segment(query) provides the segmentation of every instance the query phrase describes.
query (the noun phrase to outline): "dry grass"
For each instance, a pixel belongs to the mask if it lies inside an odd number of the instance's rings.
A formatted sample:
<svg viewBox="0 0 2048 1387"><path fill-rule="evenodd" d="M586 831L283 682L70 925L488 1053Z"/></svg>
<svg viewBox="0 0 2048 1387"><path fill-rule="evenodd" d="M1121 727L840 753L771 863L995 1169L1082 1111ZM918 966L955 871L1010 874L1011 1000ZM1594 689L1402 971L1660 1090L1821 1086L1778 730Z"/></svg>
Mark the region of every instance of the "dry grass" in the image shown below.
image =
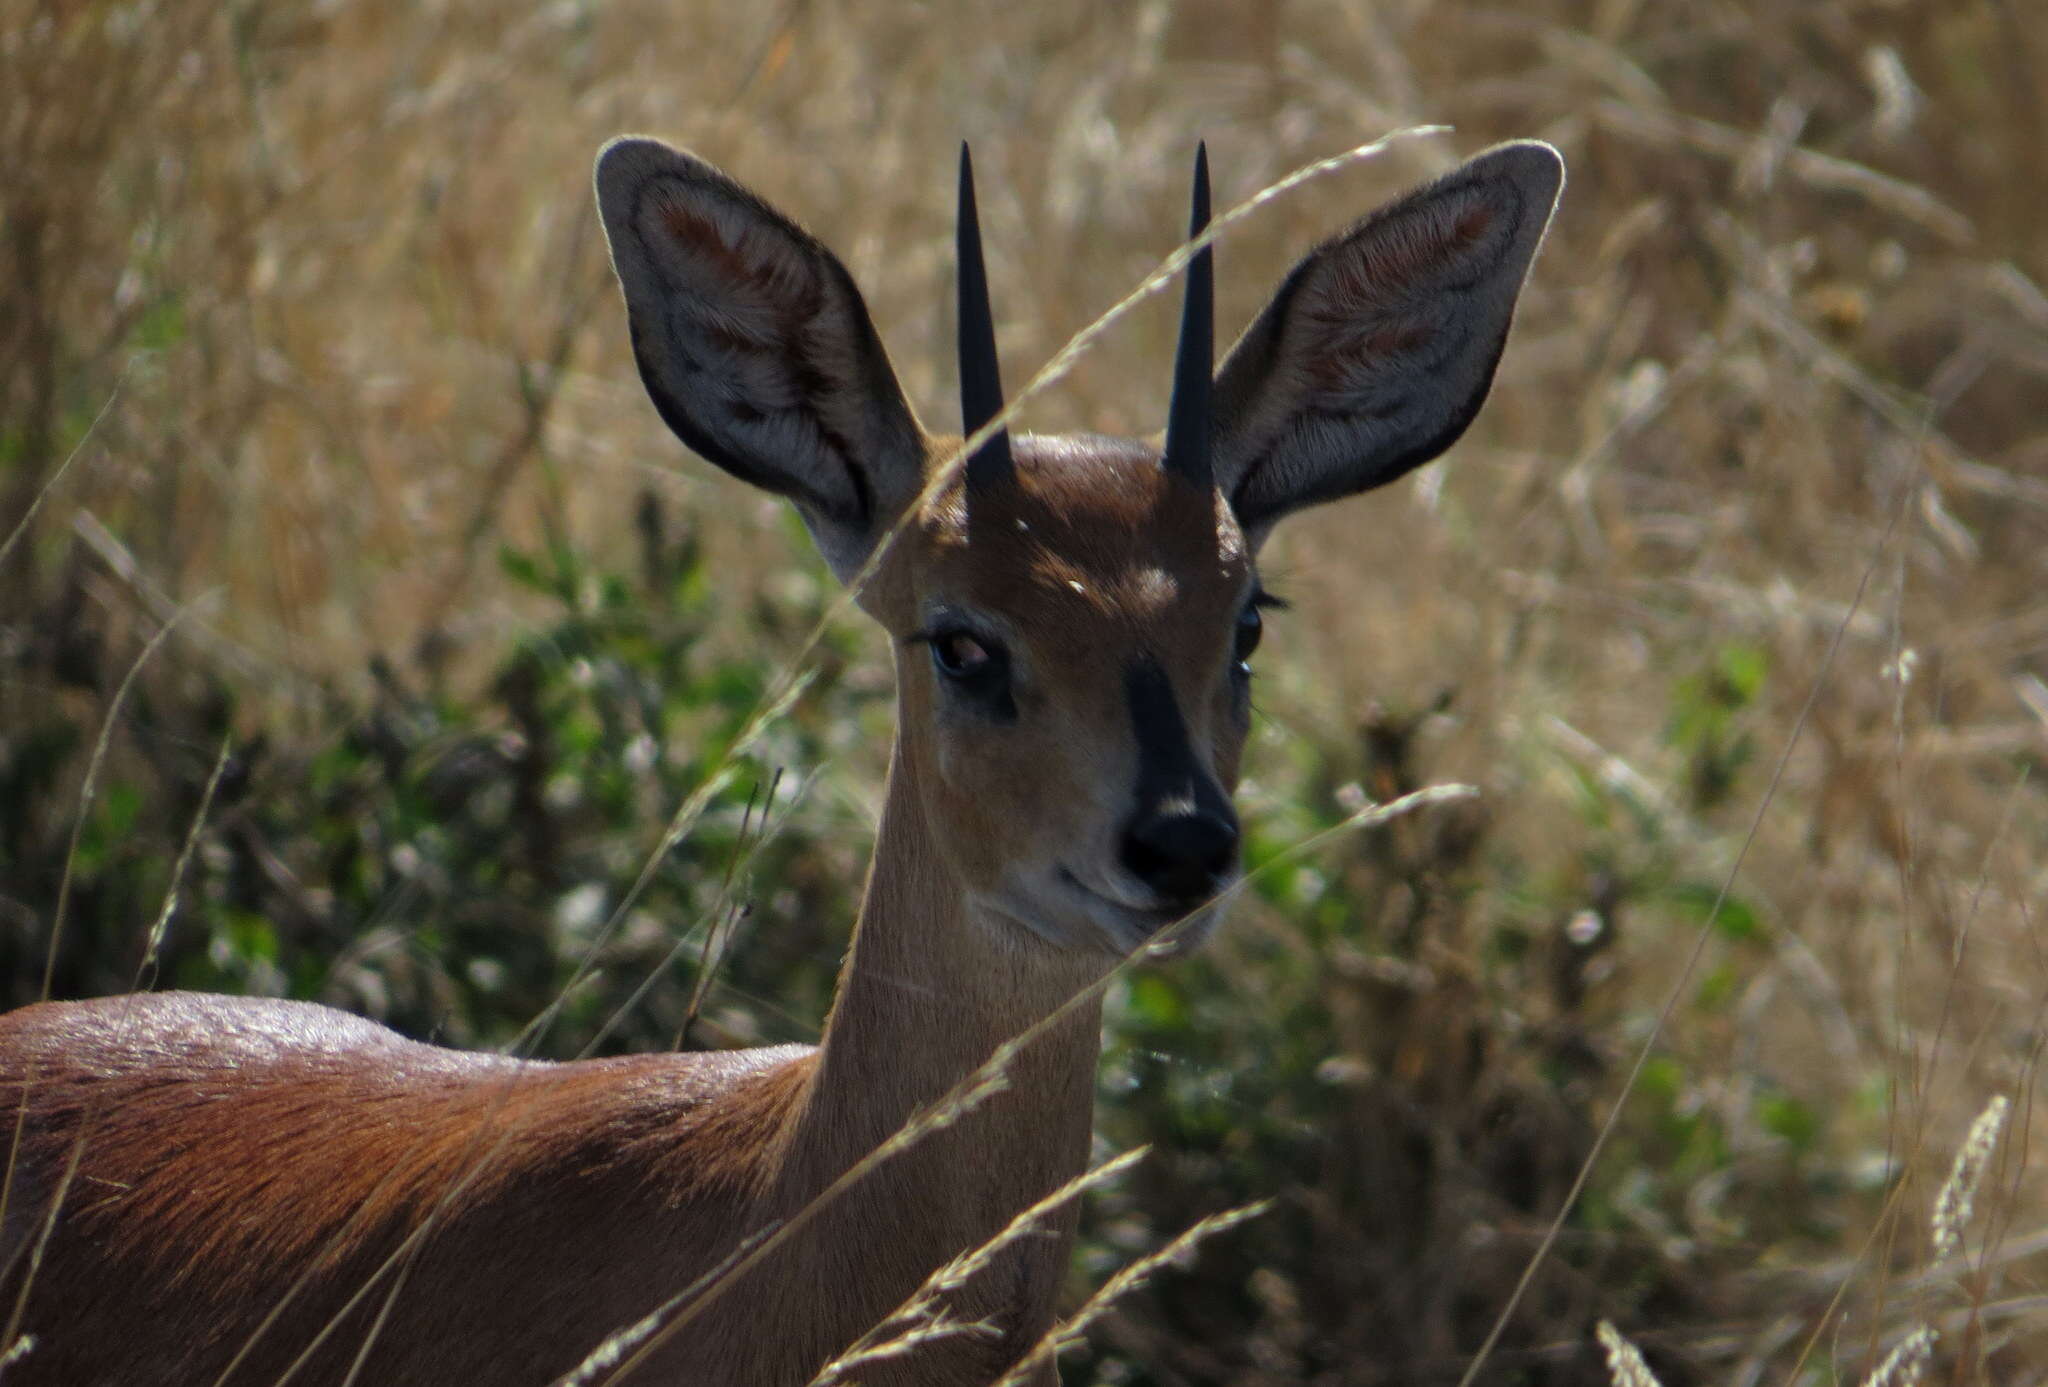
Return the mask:
<svg viewBox="0 0 2048 1387"><path fill-rule="evenodd" d="M1488 410L1449 463L1373 502L1329 509L1283 533L1272 564L1297 611L1276 628L1248 802L1261 806L1259 755L1385 765L1351 749L1399 727L1405 763L1486 789L1488 859L1516 866L1481 910L1549 941L1554 901L1582 901L1605 934L1570 995L1482 996L1479 930L1409 940L1425 980L1389 1066L1427 1087L1477 1008L1513 1006L1484 1064L1513 1072L1512 1039L1565 1025L1612 1042L1577 1094L1596 1120L1692 941L1676 897L1603 894L1605 880L1719 884L1755 825L1733 898L1765 927L1743 941L1713 937L1696 979L1722 1000L1679 1008L1661 1044L1723 1121L1736 1171L1783 1141L1754 1118L1760 1090L1832 1115L1817 1170L1891 1165L1905 1182L1834 1200L1836 1262L1777 1260L1817 1230L1776 1229L1702 1180L1685 1227L1642 1228L1711 1306L1745 1306L1740 1327L1630 1325L1638 1340L1747 1382L1787 1371L1801 1351L1867 1372L1903 1315L1938 1324L1958 1381L2042 1381L2048 1367L2038 1296L2048 1187L2028 1161L2048 971L2039 925L2048 865L2048 255L2035 204L2048 131L2048 10L2026 4L1670 3L925 6L352 4L0 4L0 537L49 489L23 547L0 559L0 629L12 651L58 651L78 623L131 653L190 601L178 641L245 689L243 735L310 723L328 687L359 685L373 653L466 677L488 666L528 610L488 561L501 537L561 533L598 548L625 532L633 495L651 485L701 525L733 600L723 642L754 643L749 595L810 578L777 509L685 459L640 397L589 203L588 164L603 137L643 129L693 146L802 218L848 259L926 416L953 418L943 336L954 141L974 139L1005 359L1020 377L1139 279L1174 242L1187 150L1205 135L1227 203L1302 163L1406 124L1457 127L1286 199L1221 243L1222 330L1242 324L1301 248L1398 186L1500 137L1538 135L1562 147L1572 175ZM1149 305L1027 417L1037 427L1146 433L1162 420L1172 309ZM1945 1301L1901 1270L1947 1159L1990 1092L2013 1095L2009 1130ZM1503 1263L1469 1278L1490 1317L1535 1236L1507 1219ZM51 690L12 673L0 685L0 728ZM852 738L840 774L879 778L879 755ZM1758 670L1753 697L1715 691Z"/></svg>

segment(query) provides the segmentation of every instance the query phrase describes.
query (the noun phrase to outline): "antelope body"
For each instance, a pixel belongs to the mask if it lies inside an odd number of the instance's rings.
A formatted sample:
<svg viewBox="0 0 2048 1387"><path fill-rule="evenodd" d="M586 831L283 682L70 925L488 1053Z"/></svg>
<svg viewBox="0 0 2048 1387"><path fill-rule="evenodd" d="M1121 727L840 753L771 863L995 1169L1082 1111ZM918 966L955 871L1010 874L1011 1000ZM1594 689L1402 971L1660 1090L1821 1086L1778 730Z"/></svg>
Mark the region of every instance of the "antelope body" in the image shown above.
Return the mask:
<svg viewBox="0 0 2048 1387"><path fill-rule="evenodd" d="M1195 943L1238 868L1231 795L1248 721L1247 662L1260 630L1257 549L1283 514L1388 482L1449 447L1482 403L1563 172L1547 145L1506 144L1380 211L1307 255L1211 378L1208 251L1193 260L1166 443L992 433L951 483L919 496L961 439L927 434L904 399L852 279L825 247L709 164L648 139L619 139L599 156L596 188L643 380L659 413L693 450L743 480L790 497L842 581L871 566L857 600L889 634L897 656L898 730L880 827L851 949L820 1046L542 1063L439 1049L314 1004L171 993L38 1005L0 1017L0 1109L10 1155L0 1216L0 1315L35 1341L0 1377L14 1384L544 1384L716 1267L753 1233L789 1218L905 1121L1166 926ZM1083 1169L1100 1015L1084 1005L1041 1034L1011 1062L1007 1090L883 1164L730 1283L626 1376L631 1383L801 1385L951 1259ZM952 1316L986 1325L861 1371L863 1383L976 1384L998 1379L1048 1328L1073 1229L1071 1210L1001 1254L946 1300ZM960 270L963 410L971 433L1002 406L965 154ZM1207 220L1206 172L1198 165L1196 229Z"/></svg>

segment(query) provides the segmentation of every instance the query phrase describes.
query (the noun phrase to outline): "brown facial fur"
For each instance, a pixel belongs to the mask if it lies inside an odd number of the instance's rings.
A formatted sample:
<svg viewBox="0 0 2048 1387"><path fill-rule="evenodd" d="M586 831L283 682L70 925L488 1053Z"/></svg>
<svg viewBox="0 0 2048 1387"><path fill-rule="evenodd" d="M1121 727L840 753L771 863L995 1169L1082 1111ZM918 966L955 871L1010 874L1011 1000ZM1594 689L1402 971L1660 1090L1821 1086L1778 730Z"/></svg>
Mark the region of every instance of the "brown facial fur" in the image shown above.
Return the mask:
<svg viewBox="0 0 2048 1387"><path fill-rule="evenodd" d="M1234 786L1246 727L1229 677L1234 623L1255 582L1252 560L1235 519L1213 489L1204 492L1160 470L1157 451L1142 443L1112 438L1023 436L1015 440L1015 481L970 497L958 486L936 498L899 538L883 565L871 610L896 639L906 757L931 773L921 781L928 813L950 865L969 890L989 890L1022 865L1053 863L1100 870L1113 856L1134 785L1136 753L1125 676L1133 660L1151 658L1167 673L1198 758L1226 789ZM951 699L916 634L949 620L999 639L1011 657L1017 717L1002 726ZM933 455L947 457L957 443L935 439ZM1068 806L1061 815L1040 812L1047 803Z"/></svg>

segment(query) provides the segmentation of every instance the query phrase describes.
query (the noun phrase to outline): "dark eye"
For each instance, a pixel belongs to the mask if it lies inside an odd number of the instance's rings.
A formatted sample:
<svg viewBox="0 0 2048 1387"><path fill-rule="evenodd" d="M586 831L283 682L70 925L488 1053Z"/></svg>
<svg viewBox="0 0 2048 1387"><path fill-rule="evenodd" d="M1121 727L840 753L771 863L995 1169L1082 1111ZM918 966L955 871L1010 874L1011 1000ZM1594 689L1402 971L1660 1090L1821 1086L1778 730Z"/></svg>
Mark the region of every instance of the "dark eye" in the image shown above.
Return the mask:
<svg viewBox="0 0 2048 1387"><path fill-rule="evenodd" d="M954 680L968 680L989 669L996 657L989 647L972 635L957 631L935 635L930 641L934 664L941 673Z"/></svg>
<svg viewBox="0 0 2048 1387"><path fill-rule="evenodd" d="M1241 668L1245 666L1260 643L1263 631L1263 620L1259 607L1254 603L1246 606L1241 613L1236 626L1235 634L1234 657Z"/></svg>
<svg viewBox="0 0 2048 1387"><path fill-rule="evenodd" d="M1016 718L1016 707L1011 693L1009 659L1001 644L961 629L938 631L924 638L930 647L933 664L944 683L994 717L1006 721Z"/></svg>

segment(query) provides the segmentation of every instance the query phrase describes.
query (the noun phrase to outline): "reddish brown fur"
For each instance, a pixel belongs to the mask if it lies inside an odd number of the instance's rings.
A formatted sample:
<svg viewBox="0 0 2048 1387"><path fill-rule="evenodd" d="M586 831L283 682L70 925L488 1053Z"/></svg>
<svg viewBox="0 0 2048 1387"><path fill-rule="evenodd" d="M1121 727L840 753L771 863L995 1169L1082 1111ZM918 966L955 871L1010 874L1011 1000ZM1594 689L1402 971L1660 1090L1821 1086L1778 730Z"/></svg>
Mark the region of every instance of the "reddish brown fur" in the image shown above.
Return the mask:
<svg viewBox="0 0 2048 1387"><path fill-rule="evenodd" d="M553 1066L436 1049L320 1007L175 994L35 1007L0 1019L0 1097L27 1110L27 1138L7 1217L8 1298L80 1134L82 1153L23 1320L40 1344L9 1383L209 1382L253 1339L233 1383L268 1383L339 1319L298 1383L339 1382L390 1299L363 1382L541 1384L700 1275L749 1232L793 1215L850 1164L1101 971L1100 956L1062 951L967 918L960 888L1043 846L1044 803L1106 802L1105 823L1121 820L1130 736L1117 652L1151 654L1180 686L1191 730L1232 780L1241 733L1221 692L1229 622L1250 583L1250 559L1225 506L1159 472L1154 451L1131 443L1018 438L1016 485L965 512L957 492L932 505L885 564L866 603L893 632L912 630L921 601L967 602L1014 628L1019 698L1044 714L1009 740L941 726L923 652L902 663L899 749L856 941L820 1052L645 1056ZM1087 1146L1098 1015L1091 1003L1025 1053L1012 1068L1012 1090L880 1169L665 1348L650 1381L794 1384L887 1314L941 1261L984 1240L1080 1168ZM884 1367L870 1382L972 1383L993 1378L1048 1326L1074 1220L1070 1209L954 1297L955 1313L999 1328ZM378 1271L418 1228L432 1224L399 1285ZM261 1322L305 1278L275 1326Z"/></svg>
<svg viewBox="0 0 2048 1387"><path fill-rule="evenodd" d="M527 1063L418 1045L370 1023L314 1006L168 994L29 1008L0 1018L8 1067L0 1098L31 1113L7 1212L5 1304L13 1305L25 1251L62 1186L61 1223L30 1289L25 1322L40 1346L9 1379L64 1382L211 1380L299 1274L314 1278L287 1318L263 1338L237 1381L268 1382L409 1233L434 1219L425 1264L454 1261L487 1281L510 1247L492 1233L537 1192L618 1212L650 1199L663 1212L742 1206L761 1197L771 1152L816 1062L808 1050L639 1056L569 1065ZM597 1315L564 1311L566 1278L555 1276L481 1296L501 1307L529 1300L528 1320L546 1327L544 1344L505 1346L556 1375L618 1323L617 1295L601 1296ZM677 1271L712 1250L683 1244L672 1251ZM427 1301L411 1292L399 1299L401 1318ZM638 1292L647 1307L660 1297L658 1278ZM393 1365L381 1381L411 1380Z"/></svg>

